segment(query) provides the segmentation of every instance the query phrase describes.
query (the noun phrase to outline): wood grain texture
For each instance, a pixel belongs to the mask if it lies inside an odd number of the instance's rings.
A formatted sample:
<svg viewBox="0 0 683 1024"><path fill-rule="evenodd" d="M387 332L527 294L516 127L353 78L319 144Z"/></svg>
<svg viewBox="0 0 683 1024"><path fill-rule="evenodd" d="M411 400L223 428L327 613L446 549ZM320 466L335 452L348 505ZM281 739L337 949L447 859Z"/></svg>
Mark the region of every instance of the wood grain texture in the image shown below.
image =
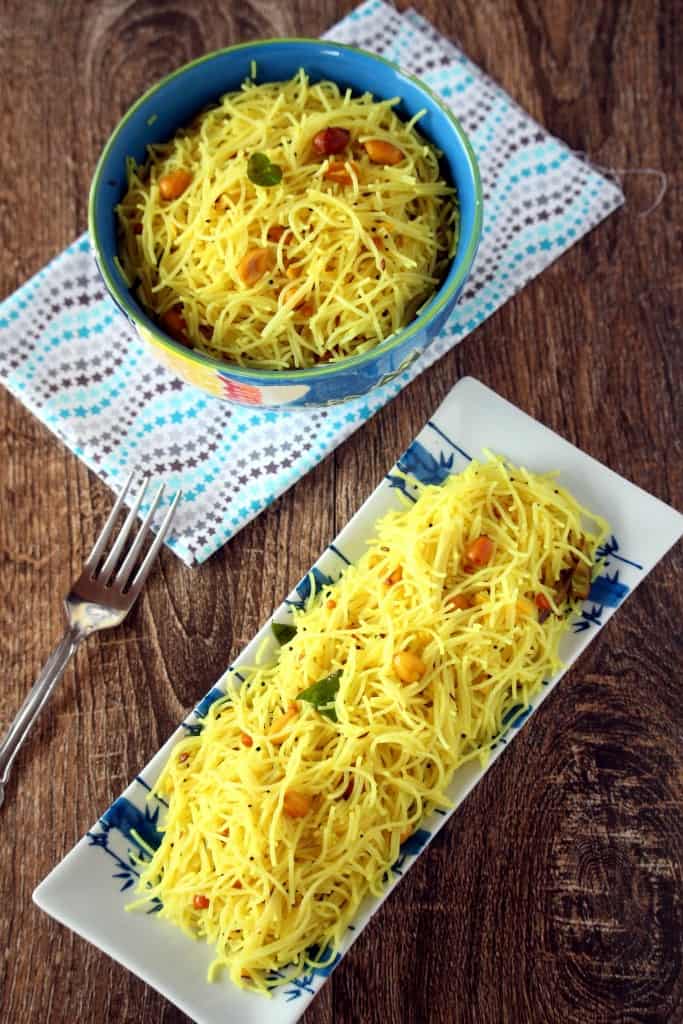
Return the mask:
<svg viewBox="0 0 683 1024"><path fill-rule="evenodd" d="M11 1022L180 1022L187 1019L144 984L33 907L30 892L138 770L362 501L460 375L472 374L617 471L671 504L683 503L680 403L683 271L680 259L683 185L682 21L677 0L558 0L541 4L529 0L423 0L416 5L553 132L608 167L658 167L669 176L666 197L647 217L657 184L647 176L626 177L627 206L575 246L199 570L187 570L167 552L126 626L84 645L17 764L0 824L0 1020ZM305 1015L305 1024L607 1022L650 1024L683 1020L683 974L681 970L683 824L680 549L664 560L611 622L390 898ZM87 187L100 148L124 109L153 81L190 58L239 40L279 34L318 34L352 7L349 1L164 2L5 0L1 9L0 296L9 293L85 227ZM11 717L60 631L60 599L102 524L111 499L105 488L4 390L0 407L0 723Z"/></svg>

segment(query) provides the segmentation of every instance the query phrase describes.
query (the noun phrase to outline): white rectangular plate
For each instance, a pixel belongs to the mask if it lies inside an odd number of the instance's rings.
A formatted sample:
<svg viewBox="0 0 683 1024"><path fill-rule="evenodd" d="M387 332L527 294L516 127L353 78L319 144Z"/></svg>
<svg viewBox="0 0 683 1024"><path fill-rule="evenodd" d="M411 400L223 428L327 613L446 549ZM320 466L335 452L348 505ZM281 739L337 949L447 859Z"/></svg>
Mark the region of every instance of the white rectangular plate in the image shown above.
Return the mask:
<svg viewBox="0 0 683 1024"><path fill-rule="evenodd" d="M198 729L211 701L221 693L220 680L135 780L34 892L34 899L41 908L125 965L201 1024L224 1024L228 1019L246 1024L291 1024L298 1019L331 970L312 972L280 987L271 1000L239 990L226 980L209 985L204 978L212 955L206 944L193 941L153 913L125 912L138 874L133 855L141 854L131 829L153 841L160 802L146 799L173 745L191 729ZM683 532L683 516L601 465L473 379L465 377L453 389L397 465L424 482L438 483L463 469L471 457L483 458L487 448L537 472L559 469L561 481L585 506L607 518L615 534L600 552L606 560L588 598L563 641L562 655L566 668L547 683L529 707L521 706L511 715L489 762L488 768L614 612L619 603L638 584ZM411 490L393 469L314 566L318 584L335 577L364 550L378 517L399 503L398 492ZM449 790L454 811L432 814L402 847L384 898L487 770L471 763L456 773ZM340 950L343 956L382 901L367 900ZM264 638L272 638L269 620L231 668L254 663L257 648ZM273 616L285 622L291 603L303 600L310 590L310 577L306 577Z"/></svg>

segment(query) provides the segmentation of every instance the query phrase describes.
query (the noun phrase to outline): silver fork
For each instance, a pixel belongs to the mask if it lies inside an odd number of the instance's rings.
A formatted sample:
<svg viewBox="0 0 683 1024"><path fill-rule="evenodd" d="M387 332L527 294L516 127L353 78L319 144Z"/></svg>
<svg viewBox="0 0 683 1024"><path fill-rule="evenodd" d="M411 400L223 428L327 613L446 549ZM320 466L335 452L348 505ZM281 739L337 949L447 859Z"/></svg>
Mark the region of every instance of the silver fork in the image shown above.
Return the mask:
<svg viewBox="0 0 683 1024"><path fill-rule="evenodd" d="M143 523L114 578L113 573L121 558L150 481L145 480L104 563L99 567L117 518L135 475L131 473L108 518L106 523L85 564L84 571L72 586L64 601L67 624L64 636L47 661L0 745L0 807L4 799L4 792L15 757L43 707L51 695L69 660L81 642L93 632L117 626L123 621L139 594L171 525L181 494L177 492L157 534L134 578L130 579L145 541L150 534L151 523L164 491L164 484L160 486Z"/></svg>

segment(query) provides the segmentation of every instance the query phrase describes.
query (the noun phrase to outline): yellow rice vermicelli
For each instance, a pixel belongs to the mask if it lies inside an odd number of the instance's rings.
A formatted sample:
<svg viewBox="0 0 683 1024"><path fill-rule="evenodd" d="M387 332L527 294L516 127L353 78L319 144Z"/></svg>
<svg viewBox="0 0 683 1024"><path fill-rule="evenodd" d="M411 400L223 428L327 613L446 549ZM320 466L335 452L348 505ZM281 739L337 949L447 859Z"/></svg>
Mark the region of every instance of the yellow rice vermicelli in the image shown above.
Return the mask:
<svg viewBox="0 0 683 1024"><path fill-rule="evenodd" d="M128 164L128 191L117 209L120 237L119 264L136 296L169 334L185 344L240 365L272 369L301 368L367 351L410 321L443 280L457 242L458 214L454 189L442 179L437 151L415 129L420 116L405 124L393 110L399 100L375 101L369 93L357 97L326 80L312 85L302 70L291 81L259 84L248 79L238 92L228 93L165 144L151 146L144 165ZM280 182L262 185L273 172Z"/></svg>
<svg viewBox="0 0 683 1024"><path fill-rule="evenodd" d="M416 504L383 516L365 555L294 613L295 635L280 647L276 661L250 669L242 686L229 684L227 696L212 706L201 733L177 743L155 789L169 804L162 844L145 867L140 884L141 902L158 897L164 905L159 914L216 947L210 977L225 967L236 984L266 991L273 983L271 971L306 965L312 947L334 954L365 895L381 893L400 846L432 808L449 808L448 786L456 770L471 759L486 759L512 705L526 704L560 665L558 647L571 611L589 587L596 549L607 531L604 521L583 509L550 475L536 475L492 457L437 486L421 486Z"/></svg>

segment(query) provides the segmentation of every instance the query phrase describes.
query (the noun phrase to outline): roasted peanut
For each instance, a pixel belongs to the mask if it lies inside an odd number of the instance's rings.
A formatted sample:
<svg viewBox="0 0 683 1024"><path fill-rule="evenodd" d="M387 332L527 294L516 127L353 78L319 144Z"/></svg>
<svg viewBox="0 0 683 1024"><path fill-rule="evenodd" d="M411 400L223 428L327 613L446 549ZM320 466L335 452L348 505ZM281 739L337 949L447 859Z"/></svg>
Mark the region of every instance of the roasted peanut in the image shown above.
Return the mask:
<svg viewBox="0 0 683 1024"><path fill-rule="evenodd" d="M349 167L352 168L357 178L359 169L356 161L348 161L349 168L346 164L340 162L330 163L324 174L324 178L341 185L350 186L354 183Z"/></svg>
<svg viewBox="0 0 683 1024"><path fill-rule="evenodd" d="M426 666L418 655L411 651L402 651L395 655L393 659L394 670L401 681L405 683L413 683L422 677L426 671Z"/></svg>
<svg viewBox="0 0 683 1024"><path fill-rule="evenodd" d="M318 154L325 156L341 153L345 149L349 142L350 138L350 133L346 129L335 127L329 127L322 130L315 135L313 139L313 146Z"/></svg>
<svg viewBox="0 0 683 1024"><path fill-rule="evenodd" d="M376 164L393 165L397 164L403 160L405 156L402 150L393 144L387 141L378 139L372 139L364 142L363 145L371 161Z"/></svg>
<svg viewBox="0 0 683 1024"><path fill-rule="evenodd" d="M159 180L159 189L161 196L164 200L172 200L180 197L190 184L192 180L192 175L187 171L183 169L177 169L164 174Z"/></svg>
<svg viewBox="0 0 683 1024"><path fill-rule="evenodd" d="M240 262L238 269L238 274L243 283L249 286L254 285L266 272L272 268L274 261L273 254L269 249L263 248L257 248L246 251L247 252Z"/></svg>
<svg viewBox="0 0 683 1024"><path fill-rule="evenodd" d="M286 816L293 818L301 818L306 816L310 812L312 800L310 795L294 790L289 789L284 793L283 804L283 809Z"/></svg>

